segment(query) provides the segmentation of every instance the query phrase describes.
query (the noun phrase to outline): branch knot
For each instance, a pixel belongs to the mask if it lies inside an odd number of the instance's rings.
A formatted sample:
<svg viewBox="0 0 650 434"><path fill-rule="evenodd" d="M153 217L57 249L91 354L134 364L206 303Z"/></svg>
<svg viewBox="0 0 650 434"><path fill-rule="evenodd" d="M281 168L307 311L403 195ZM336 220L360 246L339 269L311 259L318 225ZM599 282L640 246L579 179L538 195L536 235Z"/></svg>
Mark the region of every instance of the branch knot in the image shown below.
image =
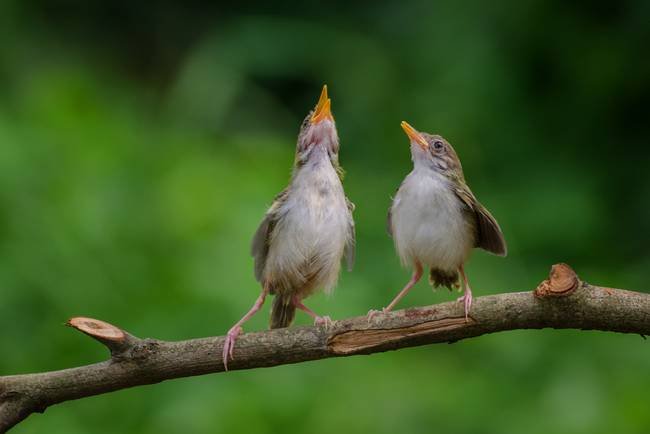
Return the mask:
<svg viewBox="0 0 650 434"><path fill-rule="evenodd" d="M548 279L542 281L534 291L534 295L541 298L548 297L563 297L571 294L580 286L581 282L574 270L568 265L564 263L560 263L552 266Z"/></svg>

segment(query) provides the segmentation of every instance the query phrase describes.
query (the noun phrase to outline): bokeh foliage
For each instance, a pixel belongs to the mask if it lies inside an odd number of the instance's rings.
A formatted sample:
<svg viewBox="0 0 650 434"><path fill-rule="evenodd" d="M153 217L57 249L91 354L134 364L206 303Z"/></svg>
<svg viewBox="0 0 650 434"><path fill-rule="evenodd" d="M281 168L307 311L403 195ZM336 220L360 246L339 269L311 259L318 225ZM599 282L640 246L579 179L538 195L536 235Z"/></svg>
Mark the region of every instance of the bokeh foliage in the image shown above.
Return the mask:
<svg viewBox="0 0 650 434"><path fill-rule="evenodd" d="M222 334L250 306L259 289L253 277L248 243L269 202L287 181L299 122L316 100L322 83L328 83L342 143L341 161L347 172L345 188L357 207L357 264L353 273L344 273L334 297L314 296L309 305L335 319L360 314L385 304L407 280L384 228L390 196L410 167L407 142L398 124L404 118L420 129L442 134L455 145L475 194L497 216L510 246L506 260L476 251L467 269L477 295L530 289L543 279L554 262L567 261L589 282L641 290L649 288L650 121L649 3L641 0L576 6L563 1L475 2L383 2L220 5L214 2L86 2L70 0L6 0L0 3L0 262L0 375L50 370L103 360L104 349L60 325L70 316L83 314L111 321L140 336L176 339ZM434 346L384 354L180 380L59 405L20 424L15 433L333 432L558 433L647 433L650 429L648 406L650 348L640 337L575 331L516 331L446 346ZM457 297L420 284L401 306L429 304ZM268 322L268 306L245 329L262 330Z"/></svg>

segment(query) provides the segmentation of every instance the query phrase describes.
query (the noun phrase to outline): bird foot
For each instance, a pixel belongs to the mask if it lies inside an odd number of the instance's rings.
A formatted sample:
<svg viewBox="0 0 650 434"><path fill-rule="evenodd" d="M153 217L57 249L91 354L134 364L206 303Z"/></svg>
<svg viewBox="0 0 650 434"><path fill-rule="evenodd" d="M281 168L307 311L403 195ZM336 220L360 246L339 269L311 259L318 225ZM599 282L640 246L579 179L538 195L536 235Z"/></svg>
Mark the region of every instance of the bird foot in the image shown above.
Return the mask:
<svg viewBox="0 0 650 434"><path fill-rule="evenodd" d="M385 307L380 310L378 310L372 309L367 312L368 322L371 322L373 318L377 315L381 314L385 314L389 312L391 310Z"/></svg>
<svg viewBox="0 0 650 434"><path fill-rule="evenodd" d="M471 309L472 302L473 298L471 292L467 292L466 294L460 297L455 301L460 302L464 303L464 309L465 319L467 323L468 321L468 316Z"/></svg>
<svg viewBox="0 0 650 434"><path fill-rule="evenodd" d="M317 326L323 326L326 330L330 328L333 324L333 322L329 316L316 316L314 319L314 325Z"/></svg>
<svg viewBox="0 0 650 434"><path fill-rule="evenodd" d="M225 372L228 368L227 364L229 358L234 360L233 354L234 350L234 346L237 338L242 331L242 328L239 326L233 326L228 332L224 341L223 352L222 354Z"/></svg>

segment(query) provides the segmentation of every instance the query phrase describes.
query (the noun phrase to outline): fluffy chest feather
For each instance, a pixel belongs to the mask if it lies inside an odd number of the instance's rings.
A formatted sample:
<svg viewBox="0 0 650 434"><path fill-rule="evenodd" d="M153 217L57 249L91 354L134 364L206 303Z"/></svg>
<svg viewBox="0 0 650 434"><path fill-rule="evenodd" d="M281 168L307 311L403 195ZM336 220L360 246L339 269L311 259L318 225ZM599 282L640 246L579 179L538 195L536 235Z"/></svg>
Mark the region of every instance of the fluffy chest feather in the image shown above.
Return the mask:
<svg viewBox="0 0 650 434"><path fill-rule="evenodd" d="M293 178L287 198L279 212L281 216L272 236L266 270L274 279L286 282L283 286L287 289L299 287L301 291L309 292L320 287L329 290L335 285L340 269L340 263L346 243L349 237L349 221L350 217L342 185L337 173L327 159L307 167L303 167Z"/></svg>
<svg viewBox="0 0 650 434"><path fill-rule="evenodd" d="M408 175L394 199L391 210L392 220L392 231L397 251L404 265L411 265L417 260L425 266L453 271L466 260L474 244L474 231L462 204L443 176L433 171L425 169L416 169Z"/></svg>
<svg viewBox="0 0 650 434"><path fill-rule="evenodd" d="M303 237L303 244L327 245L329 241L342 242L347 229L347 207L344 192L339 177L329 162L325 161L312 166L303 168L293 180L289 197L285 204L286 212L285 216L286 224L291 226L292 231Z"/></svg>

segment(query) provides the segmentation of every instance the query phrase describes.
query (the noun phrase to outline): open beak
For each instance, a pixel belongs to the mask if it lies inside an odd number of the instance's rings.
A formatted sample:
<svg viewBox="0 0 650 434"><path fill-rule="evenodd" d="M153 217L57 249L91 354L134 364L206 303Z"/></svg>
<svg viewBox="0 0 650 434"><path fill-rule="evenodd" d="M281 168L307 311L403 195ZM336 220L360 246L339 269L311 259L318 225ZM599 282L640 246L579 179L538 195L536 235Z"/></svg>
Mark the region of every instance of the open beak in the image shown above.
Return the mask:
<svg viewBox="0 0 650 434"><path fill-rule="evenodd" d="M331 113L331 101L328 97L327 90L327 85L324 85L318 102L311 117L311 123L316 124L320 122L325 119L333 120L333 117Z"/></svg>
<svg viewBox="0 0 650 434"><path fill-rule="evenodd" d="M422 149L426 151L429 147L428 143L422 135L409 124L405 121L401 121L401 126L411 141L415 141Z"/></svg>

